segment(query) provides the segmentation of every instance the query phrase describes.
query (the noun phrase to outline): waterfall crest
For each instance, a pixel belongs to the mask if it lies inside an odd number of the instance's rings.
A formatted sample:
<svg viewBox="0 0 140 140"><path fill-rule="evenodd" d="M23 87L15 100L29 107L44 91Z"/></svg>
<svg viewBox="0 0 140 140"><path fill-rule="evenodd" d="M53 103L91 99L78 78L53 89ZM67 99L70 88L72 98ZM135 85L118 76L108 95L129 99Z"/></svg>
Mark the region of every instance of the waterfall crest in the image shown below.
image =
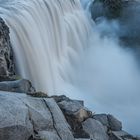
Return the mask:
<svg viewBox="0 0 140 140"><path fill-rule="evenodd" d="M64 88L66 83L72 83L72 75L74 67L77 65L80 56L87 45L87 41L90 34L91 26L85 15L79 0L32 0L12 1L8 0L0 9L0 13L10 28L11 41L13 48L16 60L17 72L24 78L31 80L33 84L38 91L42 91L52 93L58 92L62 90L62 84Z"/></svg>

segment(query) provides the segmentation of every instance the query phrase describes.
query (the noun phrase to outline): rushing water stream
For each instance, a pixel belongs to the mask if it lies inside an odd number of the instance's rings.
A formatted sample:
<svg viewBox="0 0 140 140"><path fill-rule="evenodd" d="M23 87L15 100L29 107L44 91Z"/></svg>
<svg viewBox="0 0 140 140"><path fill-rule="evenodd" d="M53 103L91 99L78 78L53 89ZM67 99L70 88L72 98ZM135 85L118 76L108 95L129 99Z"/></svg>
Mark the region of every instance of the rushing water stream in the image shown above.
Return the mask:
<svg viewBox="0 0 140 140"><path fill-rule="evenodd" d="M11 41L14 52L17 69L17 73L24 78L31 80L35 88L39 91L43 91L49 94L65 94L73 98L85 99L87 106L98 112L102 112L113 113L124 121L125 128L134 133L139 133L140 127L137 122L140 116L140 112L138 110L139 102L138 98L139 86L139 74L136 68L135 60L129 51L126 51L119 47L116 40L108 38L102 39L100 37L100 31L109 28L116 29L117 25L113 23L106 24L106 22L97 26L87 17L83 8L81 5L80 0L9 0L1 0L0 13L1 17L5 20L10 29L10 33ZM83 0L82 2L87 2ZM86 4L84 3L84 8Z"/></svg>

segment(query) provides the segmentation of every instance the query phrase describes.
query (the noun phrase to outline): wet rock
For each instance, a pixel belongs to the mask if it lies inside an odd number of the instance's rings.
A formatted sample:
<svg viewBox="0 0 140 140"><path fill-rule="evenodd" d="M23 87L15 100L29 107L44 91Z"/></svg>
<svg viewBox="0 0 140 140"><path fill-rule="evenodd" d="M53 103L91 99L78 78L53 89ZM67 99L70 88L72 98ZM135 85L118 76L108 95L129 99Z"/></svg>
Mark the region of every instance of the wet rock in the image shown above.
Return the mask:
<svg viewBox="0 0 140 140"><path fill-rule="evenodd" d="M48 93L40 92L31 92L27 94L33 97L42 98L48 98L50 97L46 94Z"/></svg>
<svg viewBox="0 0 140 140"><path fill-rule="evenodd" d="M122 0L96 0L92 2L91 9L92 17L95 21L98 17L103 17L103 16L109 19L114 19L120 17L122 13L123 9L124 1Z"/></svg>
<svg viewBox="0 0 140 140"><path fill-rule="evenodd" d="M139 16L140 10L140 1L138 0L94 0L91 6L91 9L92 19L98 24L102 23L102 21L106 21L108 25L109 24L116 23L118 29L113 30L113 34L114 34L118 37L120 45L123 46L128 47L133 49L138 58L140 58L140 48L139 50L140 42L140 30L139 26L140 22ZM105 34L108 36L112 36L109 34L111 34L109 30L107 28ZM104 30L102 34L104 35Z"/></svg>
<svg viewBox="0 0 140 140"><path fill-rule="evenodd" d="M35 92L35 90L32 86L31 82L25 79L19 79L21 80L9 81L0 82L0 90L3 91L15 92L24 93L30 93Z"/></svg>
<svg viewBox="0 0 140 140"><path fill-rule="evenodd" d="M138 140L136 138L124 131L111 131L110 134L110 139L108 140Z"/></svg>
<svg viewBox="0 0 140 140"><path fill-rule="evenodd" d="M14 67L13 54L11 47L10 39L9 34L9 29L1 17L0 19L0 76L3 75L7 76L12 75L15 73Z"/></svg>
<svg viewBox="0 0 140 140"><path fill-rule="evenodd" d="M94 140L94 139L97 140L108 140L108 137L104 129L104 126L98 121L94 119L90 118L88 119L87 120L83 122L83 128L90 136L90 138Z"/></svg>
<svg viewBox="0 0 140 140"><path fill-rule="evenodd" d="M17 75L13 75L9 76L5 75L0 75L0 82L7 81L13 81L21 79L21 77Z"/></svg>
<svg viewBox="0 0 140 140"><path fill-rule="evenodd" d="M122 123L118 120L112 115L108 115L109 128L114 131L118 131L122 130Z"/></svg>
<svg viewBox="0 0 140 140"><path fill-rule="evenodd" d="M52 98L58 103L64 101L70 101L72 99L70 99L64 95L58 96L54 95L56 96L51 96L51 98Z"/></svg>

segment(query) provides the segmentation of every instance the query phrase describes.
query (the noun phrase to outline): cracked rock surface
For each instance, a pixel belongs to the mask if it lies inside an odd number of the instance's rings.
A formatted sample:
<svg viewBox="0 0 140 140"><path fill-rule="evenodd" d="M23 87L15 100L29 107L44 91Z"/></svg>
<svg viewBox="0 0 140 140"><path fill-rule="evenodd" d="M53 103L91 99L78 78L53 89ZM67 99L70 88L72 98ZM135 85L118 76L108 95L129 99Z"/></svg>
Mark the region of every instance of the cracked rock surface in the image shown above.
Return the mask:
<svg viewBox="0 0 140 140"><path fill-rule="evenodd" d="M71 129L64 116L62 112L54 100L55 99L49 98L37 98L29 96L25 94L14 93L16 94L5 92L0 92L0 140L18 140L16 139L23 140L27 140L31 137L35 139L36 137L45 138L48 140L74 140L74 138L71 131L69 130Z"/></svg>
<svg viewBox="0 0 140 140"><path fill-rule="evenodd" d="M68 97L60 96L54 98L52 97L35 97L30 95L12 92L8 92L0 91L0 140L139 140L139 137L134 137L126 132L122 130L122 123L115 118L114 116L105 114L90 114L85 117L85 113L82 111L80 115L75 115L75 109L80 111L84 108L85 109L83 101L73 100L69 99ZM72 110L68 109L68 105L70 105ZM88 112L86 114L89 114L89 110L84 110ZM86 117L82 121L81 118ZM56 98L59 98L59 103L58 101ZM63 106L61 106L62 104L63 102Z"/></svg>

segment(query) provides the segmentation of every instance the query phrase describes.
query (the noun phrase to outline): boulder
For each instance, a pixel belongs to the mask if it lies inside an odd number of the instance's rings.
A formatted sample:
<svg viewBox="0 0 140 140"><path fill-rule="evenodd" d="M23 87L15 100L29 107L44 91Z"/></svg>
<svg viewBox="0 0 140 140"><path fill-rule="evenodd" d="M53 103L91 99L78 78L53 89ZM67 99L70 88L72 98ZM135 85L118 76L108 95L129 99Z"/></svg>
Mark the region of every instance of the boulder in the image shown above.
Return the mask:
<svg viewBox="0 0 140 140"><path fill-rule="evenodd" d="M97 120L103 124L105 129L106 129L106 133L108 130L116 131L118 131L122 130L122 123L112 115L108 114L109 115L105 114L94 114L93 117L93 119Z"/></svg>
<svg viewBox="0 0 140 140"><path fill-rule="evenodd" d="M43 98L42 99L40 98L35 98L28 96L25 98L21 98L20 96L20 98L24 104L28 107L30 118L31 121L35 132L37 132L41 131L46 130L50 131L54 129L53 124L54 126L52 116L50 110L49 110L47 106L46 108L46 104Z"/></svg>
<svg viewBox="0 0 140 140"><path fill-rule="evenodd" d="M9 81L0 82L0 90L3 91L15 92L22 93L30 93L35 92L35 90L32 86L31 82L29 80L23 79L19 79L21 80Z"/></svg>
<svg viewBox="0 0 140 140"><path fill-rule="evenodd" d="M109 127L108 117L107 114L94 114L93 117L93 119L97 120L103 124L105 126Z"/></svg>
<svg viewBox="0 0 140 140"><path fill-rule="evenodd" d="M13 75L15 73L14 64L13 57L13 53L11 47L10 39L9 34L9 29L1 17L0 19L0 76L6 76Z"/></svg>
<svg viewBox="0 0 140 140"><path fill-rule="evenodd" d="M19 97L17 94L15 95L7 93L4 93L0 92L0 140L28 140L28 139L32 134L33 136L33 127L30 120L28 107L17 97ZM25 96L24 94L22 97Z"/></svg>
<svg viewBox="0 0 140 140"><path fill-rule="evenodd" d="M58 104L60 108L63 112L67 120L67 121L71 127L72 129L73 134L75 138L89 138L89 134L84 131L82 127L82 122L91 116L92 116L91 110L90 112L87 108L84 107L84 103L83 101L75 100L71 100L67 98L63 99L65 99L60 102L58 102Z"/></svg>
<svg viewBox="0 0 140 140"><path fill-rule="evenodd" d="M111 140L138 140L136 138L124 131L111 131L109 135L110 139Z"/></svg>
<svg viewBox="0 0 140 140"><path fill-rule="evenodd" d="M45 140L43 139L52 140L74 140L74 138L72 134L71 129L60 109L54 100L55 99L49 98L42 98L32 97L25 94L24 94L5 92L0 91L0 140Z"/></svg>
<svg viewBox="0 0 140 140"><path fill-rule="evenodd" d="M100 122L101 122L104 127L104 128L106 132L107 133L109 129L109 125L108 118L107 114L94 114L92 118L99 121Z"/></svg>
<svg viewBox="0 0 140 140"><path fill-rule="evenodd" d="M90 111L86 108L83 106L83 102L78 100L68 100L70 101L65 100L63 101L58 103L59 106L62 110L66 116L68 116L66 115L72 116L76 119L77 119L78 122L81 122L88 118L92 115L91 111Z"/></svg>
<svg viewBox="0 0 140 140"><path fill-rule="evenodd" d="M118 131L122 130L122 123L112 115L108 115L109 128L113 131Z"/></svg>
<svg viewBox="0 0 140 140"><path fill-rule="evenodd" d="M94 140L94 139L97 140L108 140L108 136L105 131L104 126L98 121L94 119L90 118L88 119L82 123L83 127L83 128L90 136L90 138Z"/></svg>

